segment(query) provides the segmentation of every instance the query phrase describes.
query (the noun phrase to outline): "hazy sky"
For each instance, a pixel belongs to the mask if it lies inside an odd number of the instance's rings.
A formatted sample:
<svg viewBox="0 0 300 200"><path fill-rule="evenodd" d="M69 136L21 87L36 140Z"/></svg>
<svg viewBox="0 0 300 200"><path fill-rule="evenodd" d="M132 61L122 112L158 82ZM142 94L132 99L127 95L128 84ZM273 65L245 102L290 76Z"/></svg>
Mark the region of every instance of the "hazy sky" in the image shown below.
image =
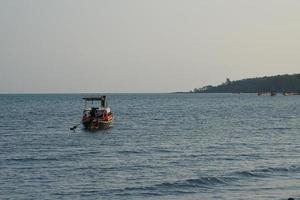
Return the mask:
<svg viewBox="0 0 300 200"><path fill-rule="evenodd" d="M210 84L218 84L224 81L228 77L233 80L249 77L300 72L300 0L294 0L0 0L0 93L16 92L157 92L184 91Z"/></svg>

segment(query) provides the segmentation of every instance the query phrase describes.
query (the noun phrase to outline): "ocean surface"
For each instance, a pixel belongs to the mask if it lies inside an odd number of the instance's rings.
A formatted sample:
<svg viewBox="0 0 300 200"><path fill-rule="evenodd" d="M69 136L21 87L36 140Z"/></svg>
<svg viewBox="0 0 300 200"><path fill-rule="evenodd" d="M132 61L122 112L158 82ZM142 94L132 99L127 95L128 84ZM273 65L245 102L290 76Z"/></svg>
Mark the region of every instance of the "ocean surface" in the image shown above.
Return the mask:
<svg viewBox="0 0 300 200"><path fill-rule="evenodd" d="M4 95L0 99L0 200L13 199L108 199L112 200L145 199L161 200L170 199L180 200L193 199L226 199L230 200L285 199L292 197L300 200L300 96L257 96L253 94L108 94L108 102L114 114L113 128L95 133L87 132L80 127L74 133L69 129L80 121L83 107L82 94Z"/></svg>

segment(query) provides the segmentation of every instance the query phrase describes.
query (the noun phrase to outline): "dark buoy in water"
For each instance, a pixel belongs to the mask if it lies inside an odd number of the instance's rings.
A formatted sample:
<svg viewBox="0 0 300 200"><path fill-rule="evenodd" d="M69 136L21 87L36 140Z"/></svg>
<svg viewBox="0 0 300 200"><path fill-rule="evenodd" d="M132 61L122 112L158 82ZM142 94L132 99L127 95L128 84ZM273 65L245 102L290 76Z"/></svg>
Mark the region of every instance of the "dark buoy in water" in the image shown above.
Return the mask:
<svg viewBox="0 0 300 200"><path fill-rule="evenodd" d="M296 200L293 198L288 198L288 200Z"/></svg>
<svg viewBox="0 0 300 200"><path fill-rule="evenodd" d="M74 131L74 133L76 129L80 124L80 123L70 128L70 130Z"/></svg>

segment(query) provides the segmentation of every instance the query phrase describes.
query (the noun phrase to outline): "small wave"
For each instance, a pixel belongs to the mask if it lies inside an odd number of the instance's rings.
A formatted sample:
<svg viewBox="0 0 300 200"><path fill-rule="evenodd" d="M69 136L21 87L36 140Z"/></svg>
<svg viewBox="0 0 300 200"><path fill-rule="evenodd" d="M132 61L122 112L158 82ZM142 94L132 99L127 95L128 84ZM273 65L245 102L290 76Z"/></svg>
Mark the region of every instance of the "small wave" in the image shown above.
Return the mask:
<svg viewBox="0 0 300 200"><path fill-rule="evenodd" d="M211 189L218 186L226 185L235 180L235 178L229 177L215 177L211 176L213 177L203 177L196 179L190 179L182 180L171 182L165 182L151 186L129 187L119 190L113 190L119 195L123 196L137 194L141 195L143 194L158 195L173 194L171 195L177 194L181 194L192 193L196 192L192 189L202 189L204 190Z"/></svg>
<svg viewBox="0 0 300 200"><path fill-rule="evenodd" d="M205 191L210 190L219 187L230 185L245 179L266 178L264 177L273 176L279 173L296 172L300 172L300 166L291 166L289 167L274 167L244 171L239 171L233 172L223 176L206 176L194 179L190 179L180 180L172 182L164 182L150 186L130 187L126 187L123 189L119 189L111 191L119 195L123 196L132 195L148 195L152 196L161 195L168 195L191 193L199 192L200 189Z"/></svg>
<svg viewBox="0 0 300 200"><path fill-rule="evenodd" d="M50 129L54 129L59 127L57 126L48 126L45 128Z"/></svg>
<svg viewBox="0 0 300 200"><path fill-rule="evenodd" d="M8 161L23 162L38 161L59 161L59 159L50 157L48 158L37 158L30 157L26 158L9 158L5 160Z"/></svg>
<svg viewBox="0 0 300 200"><path fill-rule="evenodd" d="M253 170L236 172L232 173L233 176L246 177L253 177L262 178L270 176L275 176L284 173L299 173L300 171L300 166L291 165L293 166L285 167L272 167L259 169L255 169Z"/></svg>
<svg viewBox="0 0 300 200"><path fill-rule="evenodd" d="M296 172L296 173L300 172L300 166L292 165L293 166L285 167L271 167L263 169L258 169L253 171L256 172L271 173L275 174L273 173L279 173L292 172Z"/></svg>
<svg viewBox="0 0 300 200"><path fill-rule="evenodd" d="M122 151L117 151L117 153L122 154L135 154L146 153L144 151L140 151L130 150L120 150Z"/></svg>
<svg viewBox="0 0 300 200"><path fill-rule="evenodd" d="M158 121L163 120L163 118L153 118L154 121Z"/></svg>
<svg viewBox="0 0 300 200"><path fill-rule="evenodd" d="M251 171L243 171L239 172L232 173L234 174L232 175L236 175L240 177L256 177L260 178L265 177L265 175L256 173Z"/></svg>
<svg viewBox="0 0 300 200"><path fill-rule="evenodd" d="M163 183L157 186L161 186L172 187L174 186L179 187L202 187L206 188L210 186L220 185L222 184L226 184L234 180L232 179L234 178L226 177L200 177L202 178L194 179L188 179L183 181L179 181L172 183Z"/></svg>
<svg viewBox="0 0 300 200"><path fill-rule="evenodd" d="M275 127L271 128L262 128L257 130L291 130L300 129L296 127L290 128L292 127Z"/></svg>
<svg viewBox="0 0 300 200"><path fill-rule="evenodd" d="M176 150L163 148L159 147L154 147L152 148L153 152L164 153L180 153L180 151Z"/></svg>
<svg viewBox="0 0 300 200"><path fill-rule="evenodd" d="M179 151L175 151L164 149L158 149L156 150L155 151L155 152L160 153L168 153L177 152Z"/></svg>

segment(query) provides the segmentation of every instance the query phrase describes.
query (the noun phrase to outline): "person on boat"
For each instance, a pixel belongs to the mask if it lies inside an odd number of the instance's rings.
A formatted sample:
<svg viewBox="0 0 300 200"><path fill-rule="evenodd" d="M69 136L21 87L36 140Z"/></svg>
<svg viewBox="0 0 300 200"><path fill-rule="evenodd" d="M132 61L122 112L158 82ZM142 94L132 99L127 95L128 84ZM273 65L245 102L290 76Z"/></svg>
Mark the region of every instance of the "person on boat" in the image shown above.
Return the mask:
<svg viewBox="0 0 300 200"><path fill-rule="evenodd" d="M96 114L96 109L94 108L92 108L90 112L90 116L93 118L95 118Z"/></svg>
<svg viewBox="0 0 300 200"><path fill-rule="evenodd" d="M88 118L88 117L87 113L84 113L83 118L84 120Z"/></svg>

